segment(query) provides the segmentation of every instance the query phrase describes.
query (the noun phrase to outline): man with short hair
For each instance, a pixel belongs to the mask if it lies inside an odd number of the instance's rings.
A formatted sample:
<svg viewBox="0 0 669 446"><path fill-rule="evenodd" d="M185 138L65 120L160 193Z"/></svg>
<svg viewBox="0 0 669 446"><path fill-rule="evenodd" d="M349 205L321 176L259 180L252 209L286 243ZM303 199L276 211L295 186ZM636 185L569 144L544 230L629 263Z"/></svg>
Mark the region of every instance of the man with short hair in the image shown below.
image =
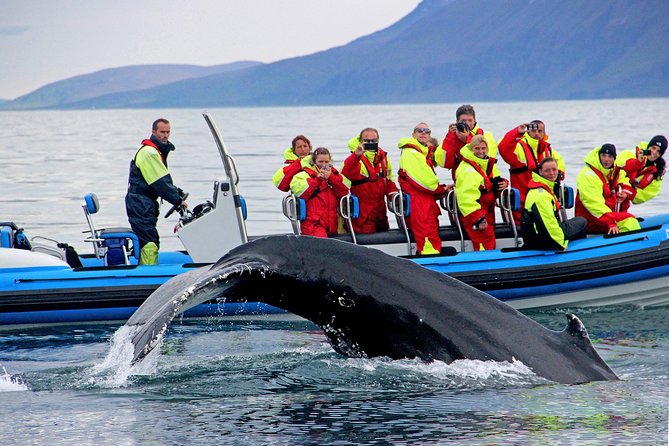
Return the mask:
<svg viewBox="0 0 669 446"><path fill-rule="evenodd" d="M397 187L393 180L392 166L387 154L379 145L379 132L373 128L364 128L357 137L351 139L348 143L351 153L345 160L340 173L351 182L350 192L359 198L359 217L352 220L353 230L357 233L373 233L389 230L389 224L387 215L386 198L397 192Z"/></svg>
<svg viewBox="0 0 669 446"><path fill-rule="evenodd" d="M537 171L539 162L548 157L553 157L557 163L559 172L558 181L564 180L565 171L565 163L561 155L551 147L546 134L545 124L540 120L534 120L527 124L521 124L507 132L499 143L499 151L501 156L509 165L511 187L517 188L520 193L520 203L522 208L528 191L528 184L533 178L532 172ZM520 212L514 211L514 219L518 225L520 219Z"/></svg>
<svg viewBox="0 0 669 446"><path fill-rule="evenodd" d="M128 191L125 198L126 211L132 231L138 236L140 247L140 265L154 265L158 264L159 236L156 226L159 214L159 207L158 198L168 201L171 205L186 207L182 191L173 184L171 176L167 168L167 158L169 153L175 149L174 145L169 141L171 127L168 120L161 118L153 122L151 137L142 141L140 146L130 164Z"/></svg>
<svg viewBox="0 0 669 446"><path fill-rule="evenodd" d="M472 105L466 104L459 107L456 111L456 122L449 124L448 131L440 147L435 150L435 158L437 165L452 170L453 179L460 160L460 152L463 147L470 142L472 137L476 135L483 135L486 139L488 150L488 156L497 159L497 143L490 132L485 132L479 125L476 119L476 114Z"/></svg>
<svg viewBox="0 0 669 446"><path fill-rule="evenodd" d="M614 234L641 229L638 220L631 214L620 209L634 193L624 170L615 165L617 153L615 145L608 143L594 149L584 159L586 166L582 169L577 178L577 194L575 208L575 215L584 217L588 222L588 232Z"/></svg>

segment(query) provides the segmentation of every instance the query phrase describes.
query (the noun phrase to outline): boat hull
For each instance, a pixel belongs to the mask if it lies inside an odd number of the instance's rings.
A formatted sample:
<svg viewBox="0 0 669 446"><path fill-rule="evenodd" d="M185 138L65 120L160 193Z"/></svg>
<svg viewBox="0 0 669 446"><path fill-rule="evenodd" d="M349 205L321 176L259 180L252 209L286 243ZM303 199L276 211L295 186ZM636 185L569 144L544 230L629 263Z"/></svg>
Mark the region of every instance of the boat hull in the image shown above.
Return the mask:
<svg viewBox="0 0 669 446"><path fill-rule="evenodd" d="M595 237L570 243L569 251L561 252L508 249L447 255L414 257L410 259L426 268L449 275L490 294L517 309L528 309L554 307L575 307L630 304L653 306L669 304L669 217L649 220L642 230L610 237ZM170 278L198 267L203 264L184 263L171 265L143 266L89 267L74 269L64 266L47 266L4 269L0 271L0 326L120 320L126 320L155 289ZM284 312L277 308L252 302L235 304L212 302L190 310L185 316L194 317L270 314Z"/></svg>

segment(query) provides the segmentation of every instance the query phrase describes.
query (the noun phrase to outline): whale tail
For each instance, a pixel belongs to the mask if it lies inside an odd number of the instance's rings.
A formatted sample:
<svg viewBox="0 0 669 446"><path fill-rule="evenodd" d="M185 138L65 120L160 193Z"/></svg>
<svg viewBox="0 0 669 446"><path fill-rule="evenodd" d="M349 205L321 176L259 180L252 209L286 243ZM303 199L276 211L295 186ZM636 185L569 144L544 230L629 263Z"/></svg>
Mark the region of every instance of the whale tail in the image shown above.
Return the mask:
<svg viewBox="0 0 669 446"><path fill-rule="evenodd" d="M134 327L134 362L139 361L155 347L176 315L200 303L214 299L223 299L228 302L255 301L275 306L312 321L321 327L335 350L343 355L368 357L383 356L393 359L416 358L449 362L459 359L506 361L519 360L539 375L556 382L575 383L618 378L595 350L582 323L575 315L568 315L568 326L562 333L549 330L496 299L451 277L422 267L407 259L389 256L377 250L340 241L302 236L270 236L250 242L232 250L213 265L197 269L171 279L155 291L125 324Z"/></svg>

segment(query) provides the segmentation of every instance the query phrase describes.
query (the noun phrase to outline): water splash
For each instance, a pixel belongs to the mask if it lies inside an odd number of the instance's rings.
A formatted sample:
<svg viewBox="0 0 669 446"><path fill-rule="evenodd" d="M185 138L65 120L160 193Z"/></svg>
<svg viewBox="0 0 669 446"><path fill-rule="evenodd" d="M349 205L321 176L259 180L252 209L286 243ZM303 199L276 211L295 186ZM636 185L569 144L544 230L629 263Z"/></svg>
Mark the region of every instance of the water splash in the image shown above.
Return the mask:
<svg viewBox="0 0 669 446"><path fill-rule="evenodd" d="M125 387L131 384L133 376L148 375L152 375L156 373L157 369L157 360L159 355L161 340L157 348L142 361L133 365L132 363L134 348L132 341L134 335L139 327L122 326L115 332L110 341L110 347L108 353L101 363L95 365L88 370L88 384L104 387L112 388Z"/></svg>
<svg viewBox="0 0 669 446"><path fill-rule="evenodd" d="M10 375L6 370L4 366L0 366L0 392L4 392L23 391L30 390L26 383L19 377Z"/></svg>
<svg viewBox="0 0 669 446"><path fill-rule="evenodd" d="M432 384L442 385L448 388L459 388L476 389L476 388L536 385L550 382L536 375L533 371L520 361L514 359L510 362L504 361L487 361L463 359L448 363L441 361L425 362L418 359L393 360L378 358L368 359L362 358L348 358L345 363L347 367L358 369L367 373L378 373L383 374L387 372L399 373L406 378L413 376L416 380L422 381L428 375Z"/></svg>

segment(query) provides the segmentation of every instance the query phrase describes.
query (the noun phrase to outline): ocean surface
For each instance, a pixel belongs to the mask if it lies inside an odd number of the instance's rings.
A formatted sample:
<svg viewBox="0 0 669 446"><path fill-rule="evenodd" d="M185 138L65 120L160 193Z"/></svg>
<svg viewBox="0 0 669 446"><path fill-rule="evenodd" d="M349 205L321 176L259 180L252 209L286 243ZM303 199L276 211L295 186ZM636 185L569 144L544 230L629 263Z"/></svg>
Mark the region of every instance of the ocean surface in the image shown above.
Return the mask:
<svg viewBox="0 0 669 446"><path fill-rule="evenodd" d="M200 321L174 321L158 354L139 367L130 368L117 358L110 342L121 324L99 324L0 330L0 445L50 444L134 445L139 444L337 444L602 444L667 445L669 394L669 308L608 307L596 309L571 308L586 325L596 348L622 380L573 386L557 385L536 376L521 363L458 361L452 363L344 358L333 351L316 325L288 316L263 320L214 318ZM190 206L211 198L213 180L224 177L220 160L200 110L119 110L0 112L0 192L0 221L14 221L31 236L40 235L74 245L81 253L91 250L83 241L87 227L81 207L85 192L96 192L101 203L97 226L127 226L123 203L129 161L156 117L170 118L176 151L168 159L175 183L190 193ZM330 147L338 166L347 154L346 142L366 126L376 127L395 167L399 164L398 138L408 136L416 123L426 121L440 141L459 104L209 109L236 161L249 211L248 226L250 235L290 232L290 225L280 212L282 194L272 187L271 176L282 163L282 154L296 134L305 133L316 146ZM657 134L669 134L669 99L626 100L495 103L474 103L481 126L499 139L513 126L537 118L545 121L552 144L567 160L567 182L573 185L587 151L607 141L624 151ZM530 317L554 330L565 327L564 309L526 312ZM665 187L657 199L632 209L639 216L669 212L669 188ZM182 249L172 233L175 217L159 222L163 249ZM450 171L440 170L442 182L450 182Z"/></svg>

